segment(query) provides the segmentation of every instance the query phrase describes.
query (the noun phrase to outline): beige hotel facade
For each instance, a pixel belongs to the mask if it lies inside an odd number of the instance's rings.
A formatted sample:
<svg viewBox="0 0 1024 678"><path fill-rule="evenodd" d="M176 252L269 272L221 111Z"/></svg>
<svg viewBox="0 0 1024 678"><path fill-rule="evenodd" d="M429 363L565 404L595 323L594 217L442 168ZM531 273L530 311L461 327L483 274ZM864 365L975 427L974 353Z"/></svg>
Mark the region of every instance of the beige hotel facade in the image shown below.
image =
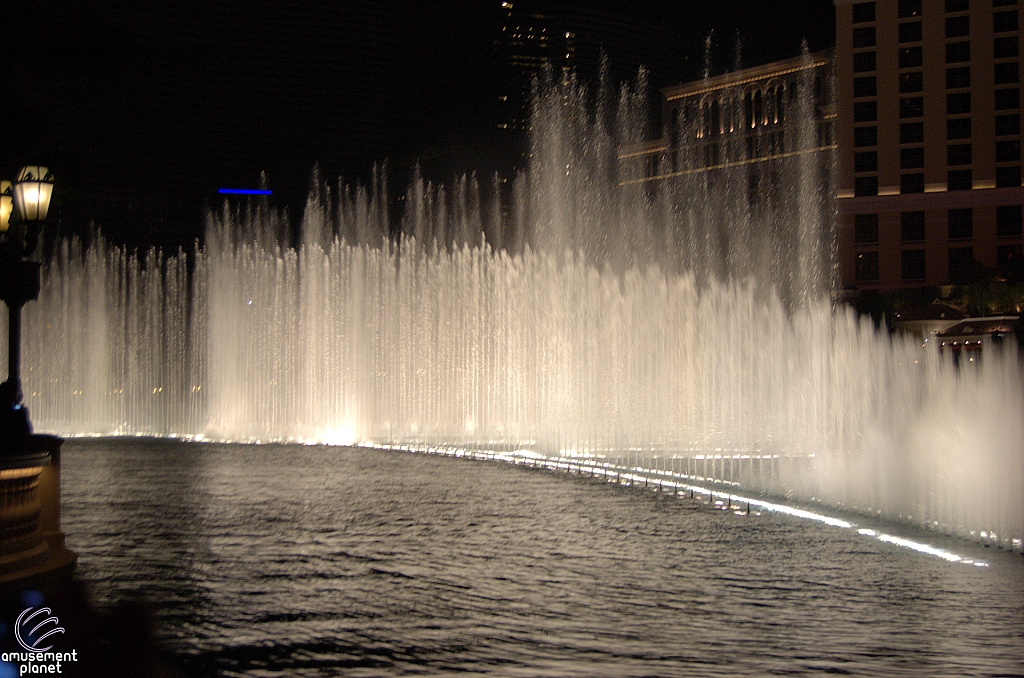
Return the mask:
<svg viewBox="0 0 1024 678"><path fill-rule="evenodd" d="M1024 191L1021 186L1020 45L1019 14L1016 0L878 0L871 2L836 0L836 137L838 148L837 206L839 217L840 273L844 286L884 291L967 281L983 267L1006 272L1019 265L1022 247L1021 213Z"/></svg>
<svg viewBox="0 0 1024 678"><path fill-rule="evenodd" d="M643 181L659 181L680 172L659 170L659 158L684 146L677 123L714 93L742 89L746 96L768 101L790 91L804 69L814 68L816 84L834 75L834 87L816 86L818 152L837 152L838 264L842 287L886 291L965 282L992 271L1020 279L1024 274L1022 229L1021 116L1020 67L1021 39L1018 0L836 0L836 42L834 50L731 72L702 81L662 89L664 138L624 150L622 157L646 163ZM747 154L757 163L787 156L785 144ZM784 132L790 121L763 113L753 117ZM719 163L709 161L703 171L713 171ZM742 125L742 133L749 134L754 127ZM723 127L722 135L739 133ZM770 163L754 166L770 171Z"/></svg>

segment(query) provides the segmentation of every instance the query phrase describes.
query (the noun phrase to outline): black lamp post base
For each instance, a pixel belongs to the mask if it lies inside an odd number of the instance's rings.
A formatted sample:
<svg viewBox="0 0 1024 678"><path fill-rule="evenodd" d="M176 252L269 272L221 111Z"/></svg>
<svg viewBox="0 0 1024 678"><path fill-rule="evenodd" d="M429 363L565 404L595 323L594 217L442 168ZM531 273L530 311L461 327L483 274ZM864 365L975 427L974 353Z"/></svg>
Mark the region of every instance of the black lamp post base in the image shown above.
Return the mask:
<svg viewBox="0 0 1024 678"><path fill-rule="evenodd" d="M3 402L0 406L0 458L20 454L24 451L32 449L46 449L47 441L33 441L32 428L27 407L17 402L13 403ZM9 382L4 382L0 387L0 393L7 394Z"/></svg>
<svg viewBox="0 0 1024 678"><path fill-rule="evenodd" d="M36 201L34 211L30 202L24 202L29 193L19 192L19 207L26 222L26 228L17 228L0 239L0 298L8 307L8 344L7 379L0 386L0 593L70 577L77 558L64 547L64 536L60 529L60 448L63 440L57 436L33 434L28 410L23 404L20 364L21 328L21 309L25 303L38 298L41 285L41 263L27 260L34 253L39 233L39 220L45 219L52 183L47 168L32 166L22 169L17 190L33 188L45 202Z"/></svg>

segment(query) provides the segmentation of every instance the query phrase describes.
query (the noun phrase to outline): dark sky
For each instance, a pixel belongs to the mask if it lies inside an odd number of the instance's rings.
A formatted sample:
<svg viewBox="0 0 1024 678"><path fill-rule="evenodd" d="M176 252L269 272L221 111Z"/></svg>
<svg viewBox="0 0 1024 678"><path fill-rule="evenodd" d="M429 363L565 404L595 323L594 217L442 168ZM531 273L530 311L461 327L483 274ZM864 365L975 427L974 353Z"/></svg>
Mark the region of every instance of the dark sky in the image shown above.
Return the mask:
<svg viewBox="0 0 1024 678"><path fill-rule="evenodd" d="M23 164L48 163L58 180L54 218L65 231L84 232L91 219L115 242L185 244L201 234L203 208L220 203L215 190L221 186L255 186L266 170L276 202L298 216L315 162L326 176L366 180L374 163L387 159L393 184L400 184L418 159L430 178L442 180L463 171L489 172L508 167L488 102L500 76L493 66L500 0L400 3L371 0L158 0L115 2L66 0L16 0L4 19L4 40L0 42L0 123L5 142L0 150L0 176L9 177ZM692 79L700 73L705 35L714 30L714 70L732 67L737 33L741 34L745 66L798 54L802 37L816 51L833 43L834 12L831 0L612 3L522 0L565 16L577 31L580 77L593 82L600 49L608 55L614 81L632 77L642 63L651 70L652 107L660 87Z"/></svg>

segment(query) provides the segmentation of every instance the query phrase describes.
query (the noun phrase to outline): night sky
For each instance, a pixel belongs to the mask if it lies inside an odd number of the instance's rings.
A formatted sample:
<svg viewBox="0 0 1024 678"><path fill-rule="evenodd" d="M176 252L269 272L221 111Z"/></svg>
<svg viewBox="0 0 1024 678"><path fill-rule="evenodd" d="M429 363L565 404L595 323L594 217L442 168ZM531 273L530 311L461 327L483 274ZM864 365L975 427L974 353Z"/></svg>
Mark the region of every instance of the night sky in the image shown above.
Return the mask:
<svg viewBox="0 0 1024 678"><path fill-rule="evenodd" d="M47 164L59 180L51 222L65 233L87 233L92 220L114 243L186 245L201 235L204 208L219 205L218 186L255 187L266 170L276 203L298 217L315 163L326 177L365 182L375 162L387 160L393 193L398 193L417 160L428 178L443 181L466 171L509 172L507 141L497 133L490 101L501 74L495 67L494 43L501 29L496 1L446 3L428 0L409 5L371 0L158 0L115 2L16 0L4 18L0 80L1 176L11 178L21 164ZM834 43L834 10L831 0L793 0L785 2L537 2L533 5L564 16L576 31L579 77L594 82L601 49L608 55L614 82L632 78L642 63L650 70L652 111L656 111L657 88L697 78L702 68L705 37L713 30L713 72L734 67L737 35L741 35L743 66L798 55L802 37L817 51Z"/></svg>

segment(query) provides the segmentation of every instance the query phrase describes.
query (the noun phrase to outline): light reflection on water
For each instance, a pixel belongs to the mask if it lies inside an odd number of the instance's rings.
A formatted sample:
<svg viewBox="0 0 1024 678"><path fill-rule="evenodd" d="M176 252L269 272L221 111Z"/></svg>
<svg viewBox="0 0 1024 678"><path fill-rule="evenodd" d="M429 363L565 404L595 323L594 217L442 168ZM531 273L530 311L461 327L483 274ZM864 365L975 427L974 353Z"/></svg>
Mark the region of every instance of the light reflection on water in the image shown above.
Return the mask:
<svg viewBox="0 0 1024 678"><path fill-rule="evenodd" d="M1024 560L1020 555L963 544L958 552L983 556L990 568L965 567L827 525L769 512L757 517L709 510L697 503L590 480L495 463L375 450L74 439L64 444L64 529L100 604L139 594L154 606L166 635L193 675L301 676L430 674L724 676L837 672L858 675L1017 675L1024 671Z"/></svg>

